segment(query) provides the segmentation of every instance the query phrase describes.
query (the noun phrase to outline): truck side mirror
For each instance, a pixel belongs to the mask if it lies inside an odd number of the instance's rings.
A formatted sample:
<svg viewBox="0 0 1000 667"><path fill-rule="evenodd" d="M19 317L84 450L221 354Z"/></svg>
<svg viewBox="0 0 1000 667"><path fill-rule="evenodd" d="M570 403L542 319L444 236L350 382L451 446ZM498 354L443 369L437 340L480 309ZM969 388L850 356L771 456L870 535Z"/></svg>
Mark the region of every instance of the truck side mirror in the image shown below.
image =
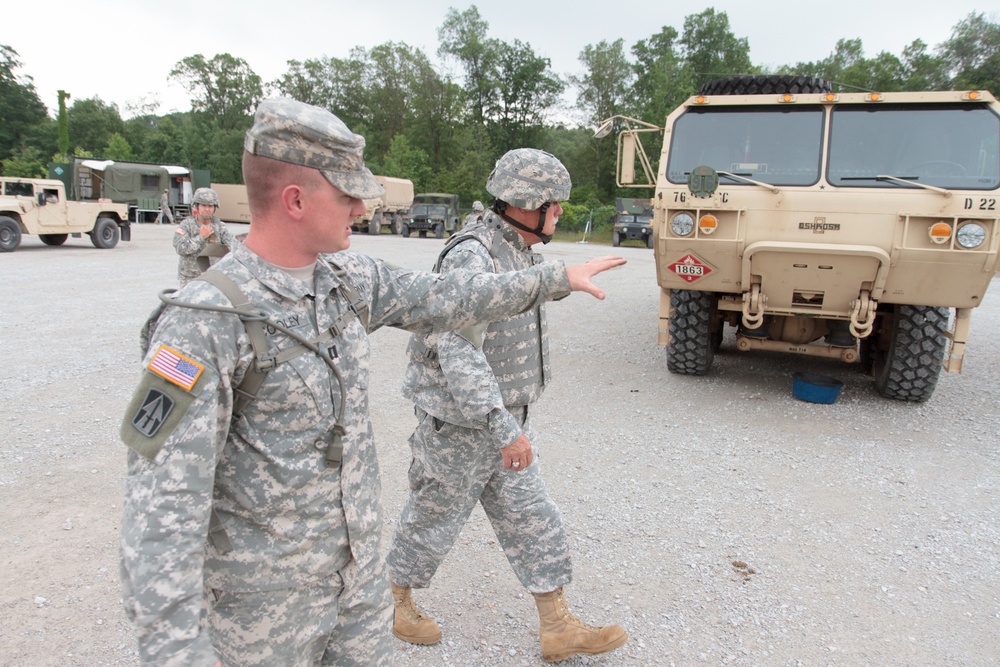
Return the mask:
<svg viewBox="0 0 1000 667"><path fill-rule="evenodd" d="M621 143L620 162L620 180L621 184L635 184L636 135L630 133L623 133L619 135Z"/></svg>
<svg viewBox="0 0 1000 667"><path fill-rule="evenodd" d="M41 192L37 194L37 202L39 206L45 206L47 202L46 200L46 196L44 192Z"/></svg>

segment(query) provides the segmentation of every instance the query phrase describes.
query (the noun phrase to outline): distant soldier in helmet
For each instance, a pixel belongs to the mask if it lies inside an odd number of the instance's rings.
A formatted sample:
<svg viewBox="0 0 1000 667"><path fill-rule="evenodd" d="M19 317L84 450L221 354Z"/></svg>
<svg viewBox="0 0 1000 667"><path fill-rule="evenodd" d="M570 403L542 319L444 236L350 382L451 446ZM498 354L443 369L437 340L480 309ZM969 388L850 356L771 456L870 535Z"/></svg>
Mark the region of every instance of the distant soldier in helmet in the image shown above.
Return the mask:
<svg viewBox="0 0 1000 667"><path fill-rule="evenodd" d="M418 424L410 439L413 458L409 471L410 494L397 524L387 561L395 604L394 633L402 640L417 644L433 644L441 640L440 627L413 601L412 588L427 587L477 503L481 504L519 581L536 598L542 659L556 662L576 654L602 654L623 645L629 636L621 626L588 626L570 612L562 592L573 576L564 522L542 479L531 422L533 407L551 377L544 309L537 307L507 319L445 333L412 335L408 349L409 360L403 393L415 403ZM529 267L542 259L530 247L550 240L571 189L570 175L558 158L537 149L516 149L502 156L488 180L486 190L497 198L489 211L449 241L435 267L442 273L459 270L475 273L507 272Z"/></svg>
<svg viewBox="0 0 1000 667"><path fill-rule="evenodd" d="M473 202L472 208L472 212L465 217L462 224L462 229L469 227L473 224L482 220L484 213L484 207L481 201L477 200Z"/></svg>
<svg viewBox="0 0 1000 667"><path fill-rule="evenodd" d="M195 191L192 201L192 215L184 219L177 228L173 240L173 246L179 255L178 278L181 286L200 275L234 247L235 239L226 226L215 214L219 204L218 194L212 188L199 188Z"/></svg>

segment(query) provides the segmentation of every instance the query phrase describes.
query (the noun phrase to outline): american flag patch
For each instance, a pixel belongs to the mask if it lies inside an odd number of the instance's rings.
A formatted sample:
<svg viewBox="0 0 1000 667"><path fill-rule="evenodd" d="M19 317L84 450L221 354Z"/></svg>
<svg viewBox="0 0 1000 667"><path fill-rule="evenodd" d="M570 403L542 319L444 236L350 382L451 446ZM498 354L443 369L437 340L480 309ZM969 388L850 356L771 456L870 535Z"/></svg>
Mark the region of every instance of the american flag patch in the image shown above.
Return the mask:
<svg viewBox="0 0 1000 667"><path fill-rule="evenodd" d="M184 356L165 345L161 345L152 358L148 367L150 371L172 383L190 392L204 369L204 366Z"/></svg>

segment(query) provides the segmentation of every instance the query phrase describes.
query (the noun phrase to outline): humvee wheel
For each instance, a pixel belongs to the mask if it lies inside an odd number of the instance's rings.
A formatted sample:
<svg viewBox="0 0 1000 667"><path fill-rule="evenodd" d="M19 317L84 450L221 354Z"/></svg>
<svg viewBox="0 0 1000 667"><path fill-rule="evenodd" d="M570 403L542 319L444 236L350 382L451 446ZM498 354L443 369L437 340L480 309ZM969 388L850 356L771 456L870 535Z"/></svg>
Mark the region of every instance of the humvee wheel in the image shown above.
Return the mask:
<svg viewBox="0 0 1000 667"><path fill-rule="evenodd" d="M435 226L435 237L438 239L444 239L444 223L441 223Z"/></svg>
<svg viewBox="0 0 1000 667"><path fill-rule="evenodd" d="M743 95L796 93L800 94L832 92L832 86L830 82L820 78L814 77L786 75L749 75L709 81L701 86L699 93L705 95Z"/></svg>
<svg viewBox="0 0 1000 667"><path fill-rule="evenodd" d="M400 233L402 237L407 238L410 236L410 230L408 224L404 223L401 226Z"/></svg>
<svg viewBox="0 0 1000 667"><path fill-rule="evenodd" d="M64 244L68 238L68 234L40 234L39 237L44 244L51 246L60 246Z"/></svg>
<svg viewBox="0 0 1000 667"><path fill-rule="evenodd" d="M718 332L713 329L717 307L717 298L714 293L688 290L672 290L671 295L671 306L672 314L669 321L670 341L666 349L668 370L673 373L689 375L705 375L711 367L718 338Z"/></svg>
<svg viewBox="0 0 1000 667"><path fill-rule="evenodd" d="M947 343L946 333L949 319L949 308L901 305L896 308L888 333L888 346L878 346L874 354L874 365L876 389L884 397L913 402L925 402L933 393L940 373Z"/></svg>
<svg viewBox="0 0 1000 667"><path fill-rule="evenodd" d="M17 222L13 219L7 216L0 216L0 252L10 252L15 250L19 247L21 240L21 231Z"/></svg>
<svg viewBox="0 0 1000 667"><path fill-rule="evenodd" d="M613 232L612 241L613 248L614 247L619 247L620 245L620 236L618 232Z"/></svg>
<svg viewBox="0 0 1000 667"><path fill-rule="evenodd" d="M651 234L647 236L646 240L646 244L647 248L651 249L654 248L654 238L652 234Z"/></svg>
<svg viewBox="0 0 1000 667"><path fill-rule="evenodd" d="M99 217L96 222L93 230L89 233L92 242L95 247L103 249L109 249L115 247L119 241L120 233L117 223L112 219L104 217Z"/></svg>

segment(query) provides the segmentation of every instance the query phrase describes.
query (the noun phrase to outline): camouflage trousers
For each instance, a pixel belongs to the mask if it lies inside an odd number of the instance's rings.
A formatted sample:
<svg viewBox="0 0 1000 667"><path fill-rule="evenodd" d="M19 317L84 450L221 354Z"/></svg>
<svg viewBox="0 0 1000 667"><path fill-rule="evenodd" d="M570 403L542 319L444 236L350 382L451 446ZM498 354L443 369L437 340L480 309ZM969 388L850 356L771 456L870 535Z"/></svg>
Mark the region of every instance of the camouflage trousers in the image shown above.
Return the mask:
<svg viewBox="0 0 1000 667"><path fill-rule="evenodd" d="M522 472L507 471L502 466L502 457L488 432L460 427L438 420L417 409L419 424L410 439L413 456L409 472L410 493L397 524L387 562L392 581L398 585L425 588L452 547L476 504L481 504L515 574L530 593L546 593L569 583L573 577L567 537L561 514L549 495L541 475L537 448L534 462ZM527 420L522 428L535 448L536 440Z"/></svg>
<svg viewBox="0 0 1000 667"><path fill-rule="evenodd" d="M393 615L392 598L381 559L362 572L353 559L335 576L323 583L262 592L240 592L208 591L209 617L215 649L226 667L271 667L277 665L292 667L343 666L358 667L390 667L393 662L393 646L390 632Z"/></svg>

